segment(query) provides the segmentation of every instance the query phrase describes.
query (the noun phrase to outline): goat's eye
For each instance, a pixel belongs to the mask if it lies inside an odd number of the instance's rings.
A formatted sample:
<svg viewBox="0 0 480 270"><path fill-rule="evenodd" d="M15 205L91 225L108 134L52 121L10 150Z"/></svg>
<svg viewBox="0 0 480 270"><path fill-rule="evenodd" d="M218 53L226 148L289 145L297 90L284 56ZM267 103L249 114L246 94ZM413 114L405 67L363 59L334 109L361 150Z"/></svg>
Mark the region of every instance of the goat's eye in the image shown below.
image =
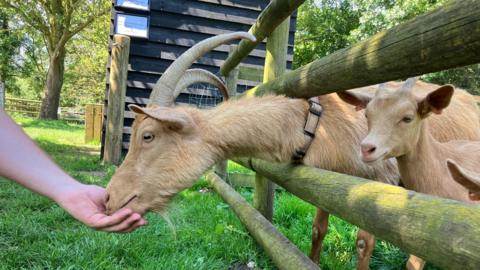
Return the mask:
<svg viewBox="0 0 480 270"><path fill-rule="evenodd" d="M152 141L153 141L154 137L155 137L154 134L153 134L150 132L145 132L143 135L143 141L148 143Z"/></svg>
<svg viewBox="0 0 480 270"><path fill-rule="evenodd" d="M406 123L410 123L413 119L414 118L410 116L406 116L402 118L402 122Z"/></svg>

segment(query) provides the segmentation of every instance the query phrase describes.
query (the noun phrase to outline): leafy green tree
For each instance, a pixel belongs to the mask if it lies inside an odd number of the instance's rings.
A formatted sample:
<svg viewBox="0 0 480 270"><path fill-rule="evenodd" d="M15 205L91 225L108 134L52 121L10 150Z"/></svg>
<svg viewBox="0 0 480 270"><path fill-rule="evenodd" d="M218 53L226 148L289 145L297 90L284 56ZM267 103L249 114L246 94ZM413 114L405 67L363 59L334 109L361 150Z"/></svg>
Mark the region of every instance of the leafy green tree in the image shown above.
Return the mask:
<svg viewBox="0 0 480 270"><path fill-rule="evenodd" d="M349 1L341 0L307 0L299 10L295 48L294 65L296 67L306 64L314 60L369 37L380 31L387 29L439 7L449 0L356 0ZM480 94L480 64L458 68L424 75L422 78L431 82L440 84L451 83L475 93Z"/></svg>
<svg viewBox="0 0 480 270"><path fill-rule="evenodd" d="M56 119L60 99L60 95L64 80L65 64L65 60L67 53L66 47L68 42L77 34L83 30L88 26L96 19L100 17L108 11L111 5L110 1L104 0L26 0L20 1L0 0L0 5L10 10L26 24L40 33L44 40L49 62L46 77L44 95L40 114L40 118L52 119Z"/></svg>
<svg viewBox="0 0 480 270"><path fill-rule="evenodd" d="M307 0L300 8L298 12L297 23L297 28L294 57L295 61L293 66L298 67L350 45L349 35L351 31L359 26L359 18L360 14L349 1L327 0L316 1L314 0Z"/></svg>
<svg viewBox="0 0 480 270"><path fill-rule="evenodd" d="M14 77L17 75L18 66L15 57L19 53L19 49L22 42L22 37L16 32L12 30L9 21L9 15L4 9L0 9L0 83L2 83L6 89L9 89L14 91L17 90Z"/></svg>
<svg viewBox="0 0 480 270"><path fill-rule="evenodd" d="M61 100L61 106L83 106L87 103L102 103L105 93L106 68L108 57L108 42L110 26L110 16L108 14L97 20L91 25L72 39L67 48L68 53L66 63L65 81L64 88Z"/></svg>

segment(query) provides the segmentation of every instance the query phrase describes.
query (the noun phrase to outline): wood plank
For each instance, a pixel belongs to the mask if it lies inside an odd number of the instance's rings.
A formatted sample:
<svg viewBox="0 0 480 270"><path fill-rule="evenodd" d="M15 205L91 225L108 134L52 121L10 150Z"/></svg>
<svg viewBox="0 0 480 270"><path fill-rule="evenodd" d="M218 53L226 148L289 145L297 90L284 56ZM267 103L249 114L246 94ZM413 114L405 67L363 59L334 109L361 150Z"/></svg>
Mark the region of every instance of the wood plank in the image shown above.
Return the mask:
<svg viewBox="0 0 480 270"><path fill-rule="evenodd" d="M238 78L246 80L259 82L263 82L264 72L263 68L259 67L249 67L242 65L239 66L239 71Z"/></svg>
<svg viewBox="0 0 480 270"><path fill-rule="evenodd" d="M256 0L237 0L233 1L229 0L199 0L197 1L211 3L223 5L227 6L231 6L237 8L241 8L254 10L259 12L264 8L267 6L268 2L267 0L260 1Z"/></svg>
<svg viewBox="0 0 480 270"><path fill-rule="evenodd" d="M159 11L175 13L198 17L208 18L221 21L233 22L251 25L255 22L255 18L258 16L258 12L250 10L240 9L219 5L214 5L207 3L195 1L183 0L169 1L171 0L162 0L158 1L152 1L151 6L151 12Z"/></svg>
<svg viewBox="0 0 480 270"><path fill-rule="evenodd" d="M94 113L95 115L94 109L94 105L92 104L87 104L85 107L85 136L84 140L86 144L94 140Z"/></svg>
<svg viewBox="0 0 480 270"><path fill-rule="evenodd" d="M100 142L101 138L103 123L103 105L95 104L94 107L94 117L93 140L99 142Z"/></svg>
<svg viewBox="0 0 480 270"><path fill-rule="evenodd" d="M226 32L247 31L251 26L251 24L244 24L228 21L224 21L212 20L211 18L193 17L187 15L164 12L159 12L157 13L153 12L150 17L150 32L158 31L159 28L173 30L181 30L193 33L200 33L214 35L218 35ZM292 21L290 26L291 28L289 32L289 44L293 46L293 41L295 30L295 21Z"/></svg>

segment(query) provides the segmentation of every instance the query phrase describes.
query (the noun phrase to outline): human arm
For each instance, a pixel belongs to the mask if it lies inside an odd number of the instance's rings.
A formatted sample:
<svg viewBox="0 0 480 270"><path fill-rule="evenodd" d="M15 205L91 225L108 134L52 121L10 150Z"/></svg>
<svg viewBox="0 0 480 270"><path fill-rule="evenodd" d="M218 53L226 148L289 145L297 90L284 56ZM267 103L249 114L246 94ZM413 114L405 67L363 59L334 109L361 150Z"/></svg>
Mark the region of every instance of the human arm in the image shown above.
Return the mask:
<svg viewBox="0 0 480 270"><path fill-rule="evenodd" d="M104 202L105 190L101 187L79 183L68 175L51 160L23 131L4 111L0 109L0 175L14 181L35 192L50 198L56 202L76 219L93 228L106 231L117 232L129 232L147 223L140 215L128 209L121 209L110 216L104 215Z"/></svg>

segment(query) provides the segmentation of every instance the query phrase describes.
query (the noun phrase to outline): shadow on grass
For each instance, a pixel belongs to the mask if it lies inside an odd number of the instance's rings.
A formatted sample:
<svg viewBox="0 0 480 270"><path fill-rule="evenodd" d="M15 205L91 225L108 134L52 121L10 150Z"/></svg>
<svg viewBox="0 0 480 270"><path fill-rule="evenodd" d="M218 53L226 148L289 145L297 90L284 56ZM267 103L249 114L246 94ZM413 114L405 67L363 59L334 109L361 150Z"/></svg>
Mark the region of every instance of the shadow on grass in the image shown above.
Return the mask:
<svg viewBox="0 0 480 270"><path fill-rule="evenodd" d="M99 148L98 146L77 146L65 144L55 143L48 140L36 139L36 143L45 151L49 154L49 156L65 170L71 173L79 171L92 171L103 170L104 168L101 164Z"/></svg>
<svg viewBox="0 0 480 270"><path fill-rule="evenodd" d="M50 120L30 119L30 118L23 121L20 123L22 127L26 128L30 127L31 128L52 129L60 130L65 131L77 131L85 129L82 125L70 123L66 121L62 120Z"/></svg>

